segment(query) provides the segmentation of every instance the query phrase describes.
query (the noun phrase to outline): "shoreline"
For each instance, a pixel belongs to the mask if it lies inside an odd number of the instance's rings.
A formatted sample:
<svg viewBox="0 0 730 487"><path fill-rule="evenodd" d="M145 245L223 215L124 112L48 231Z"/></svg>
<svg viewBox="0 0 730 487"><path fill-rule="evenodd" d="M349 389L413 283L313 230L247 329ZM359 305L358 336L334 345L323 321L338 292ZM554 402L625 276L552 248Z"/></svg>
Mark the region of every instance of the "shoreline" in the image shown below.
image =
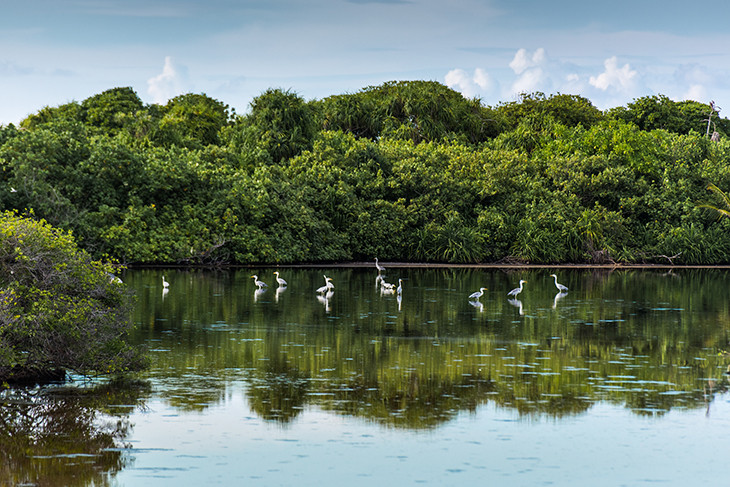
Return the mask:
<svg viewBox="0 0 730 487"><path fill-rule="evenodd" d="M503 264L498 263L484 264L425 263L393 262L380 262L385 268L443 268L502 269L508 270L525 269L586 269L609 270L641 270L658 269L662 270L685 269L707 269L730 270L730 264L679 265L665 264L538 264L519 263ZM273 268L363 268L374 267L374 262L338 262L336 263L277 264L266 263L258 264L228 264L220 265L198 264L131 264L124 266L128 269L213 269L221 270L228 269Z"/></svg>

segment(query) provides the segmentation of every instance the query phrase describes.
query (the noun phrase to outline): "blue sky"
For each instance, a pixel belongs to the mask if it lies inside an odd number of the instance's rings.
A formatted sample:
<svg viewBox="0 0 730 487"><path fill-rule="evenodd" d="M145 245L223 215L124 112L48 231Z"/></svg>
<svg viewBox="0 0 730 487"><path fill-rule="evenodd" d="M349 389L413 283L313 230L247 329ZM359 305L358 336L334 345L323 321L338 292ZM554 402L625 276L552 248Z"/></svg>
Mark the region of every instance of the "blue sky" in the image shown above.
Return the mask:
<svg viewBox="0 0 730 487"><path fill-rule="evenodd" d="M436 80L488 105L513 100L519 92L569 93L585 96L601 109L623 105L640 96L663 94L677 100L714 101L730 113L730 2L704 3L669 0L615 0L611 2L515 0L103 0L0 0L0 124L15 123L41 108L81 100L113 87L131 86L145 103L162 103L181 93L206 93L245 114L252 99L269 88L290 89L308 100L355 91L391 80Z"/></svg>

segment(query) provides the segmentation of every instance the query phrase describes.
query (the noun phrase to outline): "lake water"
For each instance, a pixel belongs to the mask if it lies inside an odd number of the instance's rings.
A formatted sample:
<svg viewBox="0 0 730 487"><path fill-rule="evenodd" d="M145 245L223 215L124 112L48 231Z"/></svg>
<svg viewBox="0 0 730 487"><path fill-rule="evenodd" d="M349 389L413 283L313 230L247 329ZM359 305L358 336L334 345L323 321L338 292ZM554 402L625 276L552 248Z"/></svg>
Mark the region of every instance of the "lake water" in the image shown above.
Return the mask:
<svg viewBox="0 0 730 487"><path fill-rule="evenodd" d="M570 292L558 294L550 270L526 270L387 268L386 281L403 285L402 295L382 292L374 268L279 268L289 286L278 290L271 268L223 271L128 271L122 276L137 296L134 339L149 346L153 367L135 382L120 384L85 383L2 392L0 485L117 485L121 486L240 485L352 486L389 485L546 485L575 486L696 485L723 480L730 435L730 398L727 373L730 362L730 306L727 270L555 270ZM334 290L327 297L314 291L324 284L324 274L333 278ZM517 301L506 295L522 279L527 281ZM269 283L265 292L257 292L252 274ZM476 303L467 296L481 287L488 288ZM162 274L171 285L163 291Z"/></svg>

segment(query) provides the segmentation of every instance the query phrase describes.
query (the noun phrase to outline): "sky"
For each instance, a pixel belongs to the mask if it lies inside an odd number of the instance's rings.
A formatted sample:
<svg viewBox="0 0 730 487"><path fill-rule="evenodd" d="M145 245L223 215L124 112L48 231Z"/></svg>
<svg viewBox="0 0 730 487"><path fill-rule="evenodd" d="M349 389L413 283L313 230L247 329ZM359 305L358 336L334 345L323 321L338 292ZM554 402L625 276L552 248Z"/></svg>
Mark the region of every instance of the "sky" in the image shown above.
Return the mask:
<svg viewBox="0 0 730 487"><path fill-rule="evenodd" d="M287 89L308 100L349 93L394 80L427 80L440 82L489 106L518 99L519 93L572 94L584 96L601 110L624 105L639 97L662 94L674 100L694 100L730 108L730 2L693 2L673 0L553 0L53 0L0 0L0 124L17 123L40 108L78 101L115 87L132 87L144 103L162 103L183 93L203 93L227 104L240 114L246 113L252 100L269 88Z"/></svg>

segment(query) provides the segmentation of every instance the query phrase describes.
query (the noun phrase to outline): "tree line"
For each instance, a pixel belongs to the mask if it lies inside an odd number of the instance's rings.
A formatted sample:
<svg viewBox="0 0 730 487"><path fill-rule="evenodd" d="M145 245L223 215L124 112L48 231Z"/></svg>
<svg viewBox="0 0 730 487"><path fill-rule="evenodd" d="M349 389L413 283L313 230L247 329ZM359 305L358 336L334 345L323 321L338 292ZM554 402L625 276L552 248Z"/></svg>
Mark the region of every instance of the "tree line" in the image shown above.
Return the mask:
<svg viewBox="0 0 730 487"><path fill-rule="evenodd" d="M655 262L682 264L717 264L730 262L730 221L704 206L723 204L717 193L706 188L730 189L730 125L714 105L689 101L675 102L662 95L642 97L622 107L601 111L587 99L574 95L533 93L490 107L433 81L387 82L355 92L308 101L289 90L269 89L253 100L246 114L238 114L225 103L202 94L182 94L164 105L144 104L132 88L114 88L81 101L41 109L18 124L0 127L0 209L29 212L72 234L81 247L96 259L113 259L126 264L239 264L385 260L461 263L500 262L558 263Z"/></svg>

